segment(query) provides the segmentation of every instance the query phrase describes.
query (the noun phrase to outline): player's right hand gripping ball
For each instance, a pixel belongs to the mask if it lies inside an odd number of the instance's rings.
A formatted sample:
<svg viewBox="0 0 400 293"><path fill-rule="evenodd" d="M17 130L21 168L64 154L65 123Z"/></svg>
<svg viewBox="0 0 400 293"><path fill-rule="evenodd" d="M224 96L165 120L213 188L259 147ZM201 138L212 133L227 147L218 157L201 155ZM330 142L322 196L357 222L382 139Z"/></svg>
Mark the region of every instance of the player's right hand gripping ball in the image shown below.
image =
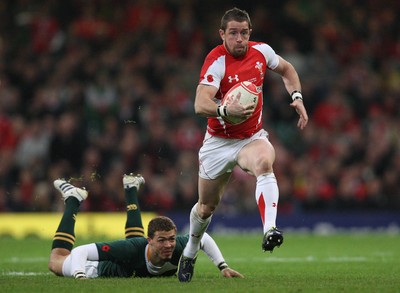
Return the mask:
<svg viewBox="0 0 400 293"><path fill-rule="evenodd" d="M253 83L246 81L235 84L227 93L226 93L221 102L221 105L226 105L230 103L236 98L240 104L245 105L254 102L257 106L258 100L258 94L257 87ZM248 118L230 116L228 111L228 116L223 117L224 120L231 124L235 125L244 122Z"/></svg>

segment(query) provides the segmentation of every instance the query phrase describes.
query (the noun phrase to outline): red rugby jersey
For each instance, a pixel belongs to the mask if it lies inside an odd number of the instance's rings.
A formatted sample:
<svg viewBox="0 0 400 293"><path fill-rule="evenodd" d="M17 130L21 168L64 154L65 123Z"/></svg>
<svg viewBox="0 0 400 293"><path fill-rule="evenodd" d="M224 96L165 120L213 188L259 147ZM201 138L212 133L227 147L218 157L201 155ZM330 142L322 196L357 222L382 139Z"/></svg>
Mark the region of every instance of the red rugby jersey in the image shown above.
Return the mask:
<svg viewBox="0 0 400 293"><path fill-rule="evenodd" d="M243 56L236 58L229 54L223 45L216 46L206 57L200 73L200 84L211 85L219 89L215 98L216 104L220 104L222 98L229 90L233 86L237 83L244 81L248 81L254 83L257 87L259 91L259 102L252 116L243 123L236 125L232 125L226 122L221 117L209 117L208 122L207 131L212 135L227 138L246 138L251 136L262 128L262 119L263 97L262 88L267 67L271 69L277 68L279 61L278 56L270 46L264 43L249 41L247 53Z"/></svg>

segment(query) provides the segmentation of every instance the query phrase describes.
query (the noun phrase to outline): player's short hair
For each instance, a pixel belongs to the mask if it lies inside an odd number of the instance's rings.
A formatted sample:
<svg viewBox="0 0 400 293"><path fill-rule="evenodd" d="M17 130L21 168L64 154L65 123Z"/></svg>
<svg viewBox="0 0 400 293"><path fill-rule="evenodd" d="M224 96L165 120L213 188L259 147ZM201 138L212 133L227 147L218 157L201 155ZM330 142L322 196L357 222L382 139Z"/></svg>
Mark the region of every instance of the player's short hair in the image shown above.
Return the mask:
<svg viewBox="0 0 400 293"><path fill-rule="evenodd" d="M233 21L242 22L246 21L248 24L250 30L252 27L252 25L250 17L248 13L244 10L235 7L231 9L226 11L221 20L221 23L220 28L224 31L226 30L228 22Z"/></svg>
<svg viewBox="0 0 400 293"><path fill-rule="evenodd" d="M156 232L161 231L169 231L173 230L177 231L176 225L175 224L170 218L163 216L157 216L150 221L148 225L148 231L147 236L151 238L153 238Z"/></svg>

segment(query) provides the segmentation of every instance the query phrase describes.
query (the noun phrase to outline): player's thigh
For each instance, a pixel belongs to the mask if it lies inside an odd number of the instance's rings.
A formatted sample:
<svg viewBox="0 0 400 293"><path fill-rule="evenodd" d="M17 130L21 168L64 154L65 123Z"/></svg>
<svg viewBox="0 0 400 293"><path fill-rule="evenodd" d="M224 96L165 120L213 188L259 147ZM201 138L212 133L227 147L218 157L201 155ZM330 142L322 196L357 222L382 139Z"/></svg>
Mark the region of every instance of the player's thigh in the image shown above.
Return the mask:
<svg viewBox="0 0 400 293"><path fill-rule="evenodd" d="M48 267L53 273L57 275L62 276L62 270L63 264L65 260L70 253L70 251L66 249L62 248L54 248L51 252L49 261L48 266Z"/></svg>
<svg viewBox="0 0 400 293"><path fill-rule="evenodd" d="M238 140L225 139L217 137L212 136L207 133L205 141L203 145L199 151L199 177L200 177L206 180L216 180L221 176L227 173L231 173L236 165L236 160L237 154L242 146L234 142ZM211 182L210 185L214 185Z"/></svg>
<svg viewBox="0 0 400 293"><path fill-rule="evenodd" d="M244 170L256 176L268 172L273 172L273 164L275 160L275 152L274 148L268 139L258 139L251 142L245 146L241 149L238 155L237 162L240 167Z"/></svg>
<svg viewBox="0 0 400 293"><path fill-rule="evenodd" d="M210 180L211 179L206 179L199 177L198 187L199 193L199 203L202 205L217 206L221 198L224 191L226 185L230 177L231 173L226 173L214 179Z"/></svg>

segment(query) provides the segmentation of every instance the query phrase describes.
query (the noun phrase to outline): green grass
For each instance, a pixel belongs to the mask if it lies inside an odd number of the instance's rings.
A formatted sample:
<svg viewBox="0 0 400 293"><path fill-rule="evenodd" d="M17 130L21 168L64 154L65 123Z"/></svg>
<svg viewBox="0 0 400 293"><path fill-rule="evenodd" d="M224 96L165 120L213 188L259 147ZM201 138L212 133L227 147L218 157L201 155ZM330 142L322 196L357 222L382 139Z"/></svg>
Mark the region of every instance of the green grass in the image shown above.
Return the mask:
<svg viewBox="0 0 400 293"><path fill-rule="evenodd" d="M331 236L317 236L309 234L293 234L287 233L284 245L273 253L262 253L260 247L261 235L246 234L240 235L213 235L222 250L229 265L243 274L246 279L224 279L204 254L200 254L196 267L195 275L191 283L180 284L176 278L130 279L103 279L81 280L56 277L47 271L47 262L52 241L37 239L16 240L8 238L0 238L0 287L2 292L154 292L301 292L400 292L400 236L384 234L343 234ZM87 240L76 244L91 242Z"/></svg>

